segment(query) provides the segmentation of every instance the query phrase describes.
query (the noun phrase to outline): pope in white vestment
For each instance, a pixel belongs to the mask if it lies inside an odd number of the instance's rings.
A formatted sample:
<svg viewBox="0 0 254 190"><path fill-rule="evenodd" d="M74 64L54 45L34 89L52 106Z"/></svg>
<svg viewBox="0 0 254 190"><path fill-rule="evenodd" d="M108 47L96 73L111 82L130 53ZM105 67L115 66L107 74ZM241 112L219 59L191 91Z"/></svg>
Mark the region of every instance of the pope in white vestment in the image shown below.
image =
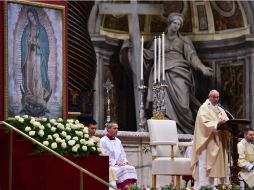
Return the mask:
<svg viewBox="0 0 254 190"><path fill-rule="evenodd" d="M245 181L248 185L249 187L253 187L254 185L254 146L252 143L252 142L254 138L254 134L253 130L249 129L246 129L245 134L244 133L245 138L241 140L238 144L238 151L239 157L238 162L238 166L241 167L240 175Z"/></svg>
<svg viewBox="0 0 254 190"><path fill-rule="evenodd" d="M100 142L100 146L103 150L103 155L105 155L109 156L109 164L116 175L117 179L116 184L117 182L117 187L121 189L125 189L125 186L131 184L135 183L137 179L137 175L136 172L135 167L129 165L126 155L120 140L116 137L117 131L118 131L118 127L117 123L112 123L107 124L107 128L108 134L101 138Z"/></svg>
<svg viewBox="0 0 254 190"><path fill-rule="evenodd" d="M219 96L219 91L213 90L209 93L209 97L201 106L197 114L193 142L193 151L192 155L191 166L193 170L193 178L195 179L195 183L194 187L199 190L202 186L206 186L210 185L214 186L228 182L228 177L229 173L228 168L228 158L226 149L228 136L228 132L224 131L217 130L217 126L224 124L228 119L228 118L224 110L218 106Z"/></svg>

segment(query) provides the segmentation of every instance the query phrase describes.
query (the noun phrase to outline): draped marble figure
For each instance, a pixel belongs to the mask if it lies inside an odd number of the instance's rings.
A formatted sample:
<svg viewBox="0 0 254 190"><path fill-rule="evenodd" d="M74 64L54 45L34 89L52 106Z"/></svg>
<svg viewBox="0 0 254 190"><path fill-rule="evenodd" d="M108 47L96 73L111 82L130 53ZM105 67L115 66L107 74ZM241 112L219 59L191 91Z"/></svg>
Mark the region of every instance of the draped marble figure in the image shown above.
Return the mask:
<svg viewBox="0 0 254 190"><path fill-rule="evenodd" d="M206 76L210 76L213 74L213 70L203 64L197 55L196 51L191 41L188 37L182 36L179 32L180 27L183 25L183 18L181 14L177 13L171 13L168 17L167 21L168 25L165 32L165 81L168 86L166 90L166 94L165 98L166 104L166 113L169 118L176 121L179 133L193 133L194 125L194 118L199 107L200 103L195 96L194 79L192 69L199 70ZM148 48L144 48L145 69L149 68L148 64L153 63L154 53L154 43L150 43L153 44ZM152 87L153 83L153 67L152 65L148 79L148 92L146 105L150 105L148 103L153 101ZM121 53L122 53L120 57L126 69L126 71L130 73L130 66L124 63L126 59L124 59L124 50L131 46L128 41L125 41L122 46ZM125 50L125 56L127 56L131 59L129 50L126 54Z"/></svg>
<svg viewBox="0 0 254 190"><path fill-rule="evenodd" d="M21 52L22 50L21 59L22 81L21 89L22 95L22 107L21 113L28 114L34 116L40 116L44 115L48 111L46 103L47 103L50 97L52 92L48 75L48 67L49 49L49 45L48 36L46 31L44 27L40 24L38 15L35 9L31 8L27 10L27 15L28 23L24 29L21 40Z"/></svg>
<svg viewBox="0 0 254 190"><path fill-rule="evenodd" d="M188 37L182 36L179 32L180 27L183 25L183 18L181 14L177 13L171 13L168 17L168 26L165 32L165 81L168 86L166 90L167 92L165 97L166 103L166 112L167 116L177 122L178 130L181 133L193 133L194 125L194 116L197 110L200 105L199 101L195 98L194 80L193 76L192 69L200 70L203 74L207 76L211 76L213 72L212 69L203 65L199 58L191 41ZM144 51L144 55L145 59L149 60L153 59L154 52L154 45ZM151 92L153 81L153 72L152 70L149 79L149 89L148 93L147 102L152 101L152 97Z"/></svg>

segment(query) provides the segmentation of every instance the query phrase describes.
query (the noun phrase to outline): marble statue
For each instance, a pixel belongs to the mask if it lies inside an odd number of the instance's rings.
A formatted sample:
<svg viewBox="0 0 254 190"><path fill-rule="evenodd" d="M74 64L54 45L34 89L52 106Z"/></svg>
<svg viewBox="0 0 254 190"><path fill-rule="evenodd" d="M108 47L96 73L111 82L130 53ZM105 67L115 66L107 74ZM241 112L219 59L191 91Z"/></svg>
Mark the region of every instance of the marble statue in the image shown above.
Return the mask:
<svg viewBox="0 0 254 190"><path fill-rule="evenodd" d="M180 35L179 28L183 25L183 16L178 13L171 13L168 17L167 21L168 25L165 32L165 81L168 86L166 90L166 94L165 98L166 104L166 115L171 119L176 121L177 123L179 133L186 133L191 134L194 130L194 118L199 107L200 103L195 96L195 90L193 72L195 70L199 70L206 76L212 76L213 70L209 67L207 67L201 62L191 41L188 37ZM149 68L148 63L153 63L154 51L154 46L152 42L149 48L144 48L144 59L146 63L146 68ZM152 87L153 83L153 65L148 76L148 86L147 105L153 101ZM126 40L122 46L121 53L127 46L131 47L130 42ZM130 73L130 69L131 65L127 66L125 62L125 66ZM131 59L130 51L126 55ZM125 57L121 54L122 60Z"/></svg>
<svg viewBox="0 0 254 190"><path fill-rule="evenodd" d="M213 70L209 67L204 66L199 58L191 41L188 37L180 35L179 28L183 25L183 18L181 14L177 13L171 13L168 17L167 21L168 25L165 32L165 81L168 86L166 92L167 92L165 97L166 103L166 115L177 122L178 132L183 133L193 133L194 127L194 118L200 103L195 97L195 93L193 71L195 70L199 70L206 76L210 76L213 74ZM152 101L152 95L151 91L153 82L153 72L150 72L149 80L148 84L149 88L147 99L148 102ZM147 61L153 59L153 52L154 48L153 45L148 49L144 50L144 57Z"/></svg>

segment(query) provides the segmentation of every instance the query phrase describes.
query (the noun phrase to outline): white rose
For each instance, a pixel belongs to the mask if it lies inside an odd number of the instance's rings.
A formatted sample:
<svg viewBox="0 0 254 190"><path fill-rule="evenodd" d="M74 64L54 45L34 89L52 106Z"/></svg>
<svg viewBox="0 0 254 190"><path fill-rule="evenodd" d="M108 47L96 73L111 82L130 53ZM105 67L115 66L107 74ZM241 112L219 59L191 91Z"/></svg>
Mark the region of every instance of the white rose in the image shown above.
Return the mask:
<svg viewBox="0 0 254 190"><path fill-rule="evenodd" d="M74 140L69 140L68 143L71 147L72 146L77 142Z"/></svg>
<svg viewBox="0 0 254 190"><path fill-rule="evenodd" d="M79 128L84 128L84 125L81 123L78 124Z"/></svg>
<svg viewBox="0 0 254 190"><path fill-rule="evenodd" d="M75 130L76 128L77 130L77 126L75 124L71 124L71 129Z"/></svg>
<svg viewBox="0 0 254 190"><path fill-rule="evenodd" d="M59 123L57 124L57 128L58 128L62 130L64 130L65 129L63 124Z"/></svg>
<svg viewBox="0 0 254 190"><path fill-rule="evenodd" d="M87 140L87 145L89 146L93 146L95 144L93 142L89 140L88 142Z"/></svg>
<svg viewBox="0 0 254 190"><path fill-rule="evenodd" d="M56 131L56 128L55 127L51 127L51 131L54 132Z"/></svg>
<svg viewBox="0 0 254 190"><path fill-rule="evenodd" d="M49 144L49 142L47 141L43 141L43 145L48 146Z"/></svg>
<svg viewBox="0 0 254 190"><path fill-rule="evenodd" d="M54 138L58 138L59 136L60 135L56 133L54 134L53 135Z"/></svg>
<svg viewBox="0 0 254 190"><path fill-rule="evenodd" d="M58 148L57 147L57 142L56 144L55 142L51 144L51 148L54 149Z"/></svg>
<svg viewBox="0 0 254 190"><path fill-rule="evenodd" d="M28 117L28 115L23 115L23 118L27 119Z"/></svg>
<svg viewBox="0 0 254 190"><path fill-rule="evenodd" d="M62 118L58 118L57 120L58 122L62 122L64 120Z"/></svg>
<svg viewBox="0 0 254 190"><path fill-rule="evenodd" d="M47 118L42 118L41 120L45 122L47 121Z"/></svg>
<svg viewBox="0 0 254 190"><path fill-rule="evenodd" d="M72 119L68 119L67 122L69 123L73 123L75 121Z"/></svg>
<svg viewBox="0 0 254 190"><path fill-rule="evenodd" d="M89 135L88 134L84 134L85 139L86 138L89 138Z"/></svg>
<svg viewBox="0 0 254 190"><path fill-rule="evenodd" d="M66 137L66 140L70 140L71 138L70 134L69 136L68 134Z"/></svg>
<svg viewBox="0 0 254 190"><path fill-rule="evenodd" d="M96 151L96 148L95 147L91 147L92 151Z"/></svg>
<svg viewBox="0 0 254 190"><path fill-rule="evenodd" d="M41 124L37 121L35 121L32 123L34 127L39 127Z"/></svg>
<svg viewBox="0 0 254 190"><path fill-rule="evenodd" d="M100 140L100 138L99 137L95 137L94 140L94 141L98 143Z"/></svg>
<svg viewBox="0 0 254 190"><path fill-rule="evenodd" d="M83 132L81 131L75 131L75 134L81 137L83 136Z"/></svg>
<svg viewBox="0 0 254 190"><path fill-rule="evenodd" d="M78 144L74 145L78 148L80 148L80 145Z"/></svg>
<svg viewBox="0 0 254 190"><path fill-rule="evenodd" d="M98 147L97 149L98 153L102 153L102 149Z"/></svg>
<svg viewBox="0 0 254 190"><path fill-rule="evenodd" d="M73 146L72 149L73 152L77 152L78 148L79 147Z"/></svg>
<svg viewBox="0 0 254 190"><path fill-rule="evenodd" d="M47 139L49 140L53 140L52 136L50 135L48 135Z"/></svg>
<svg viewBox="0 0 254 190"><path fill-rule="evenodd" d="M65 127L66 131L71 131L71 127L66 127L66 129Z"/></svg>
<svg viewBox="0 0 254 190"><path fill-rule="evenodd" d="M62 131L61 134L64 138L65 137L67 136L67 133L64 131Z"/></svg>
<svg viewBox="0 0 254 190"><path fill-rule="evenodd" d="M21 124L22 123L24 122L24 119L20 117L18 120Z"/></svg>
<svg viewBox="0 0 254 190"><path fill-rule="evenodd" d="M55 124L56 120L54 119L50 119L50 123L53 124Z"/></svg>
<svg viewBox="0 0 254 190"><path fill-rule="evenodd" d="M56 140L57 143L62 143L62 139L59 137L57 137Z"/></svg>
<svg viewBox="0 0 254 190"><path fill-rule="evenodd" d="M21 117L18 115L14 117L16 118L15 119L17 120Z"/></svg>
<svg viewBox="0 0 254 190"><path fill-rule="evenodd" d="M87 151L87 146L82 146L82 150L84 151Z"/></svg>
<svg viewBox="0 0 254 190"><path fill-rule="evenodd" d="M73 140L78 141L80 139L76 136L72 138Z"/></svg>
<svg viewBox="0 0 254 190"><path fill-rule="evenodd" d="M32 136L36 135L35 134L35 131L29 131L29 135Z"/></svg>
<svg viewBox="0 0 254 190"><path fill-rule="evenodd" d="M84 133L88 133L88 127L84 127L83 131Z"/></svg>
<svg viewBox="0 0 254 190"><path fill-rule="evenodd" d="M93 146L94 142L93 138L89 138L88 142L89 140L89 144L90 142Z"/></svg>
<svg viewBox="0 0 254 190"><path fill-rule="evenodd" d="M48 123L45 125L49 128L51 128L51 124L49 123Z"/></svg>
<svg viewBox="0 0 254 190"><path fill-rule="evenodd" d="M36 121L33 119L31 119L30 122L33 126L33 123Z"/></svg>
<svg viewBox="0 0 254 190"><path fill-rule="evenodd" d="M79 120L75 120L75 124L79 124Z"/></svg>
<svg viewBox="0 0 254 190"><path fill-rule="evenodd" d="M31 131L31 127L27 126L26 128L25 126L25 131L27 132Z"/></svg>
<svg viewBox="0 0 254 190"><path fill-rule="evenodd" d="M44 135L44 131L43 130L39 130L38 135L41 137L45 136Z"/></svg>
<svg viewBox="0 0 254 190"><path fill-rule="evenodd" d="M81 139L80 142L81 144L85 144L86 140L85 139Z"/></svg>
<svg viewBox="0 0 254 190"><path fill-rule="evenodd" d="M64 150L67 146L67 145L64 141L61 145L61 146Z"/></svg>
<svg viewBox="0 0 254 190"><path fill-rule="evenodd" d="M44 130L46 128L42 125L41 125L38 127L42 130Z"/></svg>

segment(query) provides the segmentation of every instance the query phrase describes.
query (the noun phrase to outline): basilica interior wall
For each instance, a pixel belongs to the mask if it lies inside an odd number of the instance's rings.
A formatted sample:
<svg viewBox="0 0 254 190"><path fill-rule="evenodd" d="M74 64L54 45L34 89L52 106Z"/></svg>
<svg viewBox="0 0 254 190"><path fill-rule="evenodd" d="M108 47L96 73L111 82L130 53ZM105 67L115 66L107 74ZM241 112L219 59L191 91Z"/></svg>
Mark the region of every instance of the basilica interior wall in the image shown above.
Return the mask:
<svg viewBox="0 0 254 190"><path fill-rule="evenodd" d="M198 71L194 71L196 92L196 96L201 102L205 100L210 89L215 88L221 91L221 101L222 105L231 111L235 117L252 119L254 117L253 108L254 104L252 100L254 95L253 80L253 38L254 26L253 15L254 3L250 1L237 1L234 6L231 1L227 2L223 2L209 3L209 1L203 2L184 2L180 1L174 2L164 2L161 4L156 2L153 6L159 10L163 10L163 15L158 16L156 12L148 13L155 10L148 7L145 13L140 14L138 18L141 34L145 36L145 45L149 45L150 41L154 36L164 31L166 26L165 19L168 13L175 11L184 13L184 27L180 30L185 35L189 36L192 40L199 56L204 64L213 68L215 72L213 78L207 78L201 75ZM132 80L127 67L120 62L119 54L122 43L130 37L131 26L129 22L131 17L128 14L128 9L124 10L118 9L119 13L110 14L106 12L96 12L95 22L89 25L89 17L95 6L94 2L89 1L87 2L68 2L68 106L68 111L81 112L84 116L93 117L99 121L99 128L102 129L106 119L106 95L104 85L107 79L110 79L114 86L112 90L112 104L111 115L112 119L119 121L123 130L135 131L139 120L135 103L135 99L139 99L134 92L136 87ZM0 47L1 66L0 75L2 78L2 85L0 85L0 96L3 108L4 90L4 59L4 42ZM3 42L4 41L3 24L0 31ZM3 120L4 109L0 109L0 116ZM1 18L4 24L4 15L1 13ZM0 7L3 9L3 2Z"/></svg>
<svg viewBox="0 0 254 190"><path fill-rule="evenodd" d="M235 2L235 5L231 2L178 2L177 3L169 2L164 2L162 6L164 10L164 17L168 12L178 11L184 13L184 26L181 30L182 34L191 37L194 45L200 58L205 65L213 68L214 74L212 78L205 77L198 71L193 70L195 81L195 88L196 96L201 103L207 98L208 92L212 89L218 89L221 93L221 104L232 113L235 118L246 118L251 120L253 118L252 107L252 102L253 90L252 86L253 42L253 17L252 13L253 3L249 1L245 2ZM101 15L100 23L100 27L96 35L106 36L111 41L118 41L118 43L113 45L115 49L120 49L123 42L129 38L130 25L124 23L128 23L128 17L124 14L113 14L106 13ZM141 35L145 36L145 46L148 46L153 36L164 31L166 26L165 22L161 16L151 15L148 12L147 17L145 14L139 15L139 19ZM128 77L128 68L123 68L120 60L115 57L112 49L104 49L103 51L110 51L113 55L107 58L117 61L113 63L107 63L106 71L110 64L117 66L120 72L125 73ZM114 94L112 100L116 105L118 95ZM132 101L127 105L135 107L134 102ZM133 130L129 127L122 127L126 130ZM130 101L129 97L125 99L121 99L121 104L123 100ZM117 118L116 113L112 112L112 116ZM106 81L105 76L102 80ZM151 116L148 112L147 117ZM105 41L106 45L109 42ZM158 6L158 2L155 6Z"/></svg>

